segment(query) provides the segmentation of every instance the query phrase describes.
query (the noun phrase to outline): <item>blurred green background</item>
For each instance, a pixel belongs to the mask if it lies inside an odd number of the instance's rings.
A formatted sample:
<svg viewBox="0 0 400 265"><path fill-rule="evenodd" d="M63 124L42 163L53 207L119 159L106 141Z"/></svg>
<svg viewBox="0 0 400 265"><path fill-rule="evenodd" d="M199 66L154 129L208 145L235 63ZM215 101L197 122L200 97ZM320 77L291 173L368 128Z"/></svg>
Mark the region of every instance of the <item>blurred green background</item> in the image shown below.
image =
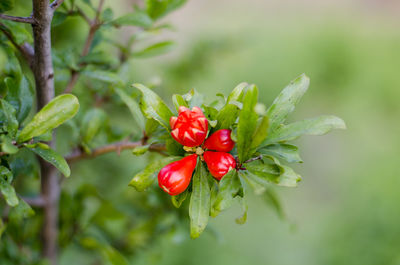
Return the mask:
<svg viewBox="0 0 400 265"><path fill-rule="evenodd" d="M196 240L185 240L164 238L154 246L142 250L134 264L206 264L211 265L272 264L276 265L359 264L400 264L400 179L398 167L400 155L400 123L398 117L400 113L400 41L399 18L400 6L398 1L380 0L359 1L273 0L250 0L192 1L165 19L175 27L175 31L166 36L176 41L176 48L166 55L150 59L133 59L128 74L135 82L158 84L155 88L170 105L172 93L183 93L193 87L205 94L210 101L218 91L226 94L237 84L243 81L254 83L259 87L262 102L269 105L282 88L297 76L304 72L312 79L310 89L291 118L296 120L326 114L334 114L344 119L348 127L347 131L336 131L324 137L304 137L298 141L304 163L295 167L304 179L296 189L283 188L278 190L288 219L283 221L255 195L249 203L248 221L244 226L235 224L234 219L240 211L238 206L212 220L206 233ZM127 152L120 157L110 154L89 162L90 167L77 165L73 168L74 176L65 187L72 190L80 175L95 184L104 196L117 200L121 193L135 198L134 190L126 186L134 173L142 169L143 163ZM62 255L62 264L87 264L82 256L74 256L74 249L67 249ZM82 29L72 33L67 31L53 34L59 43L73 36L83 41L85 35ZM117 5L121 15L133 1L106 1L106 5ZM116 109L115 122L127 123L128 116L122 116ZM128 39L130 31L125 29L116 39ZM110 172L117 172L111 179ZM183 236L188 238L188 229Z"/></svg>
<svg viewBox="0 0 400 265"><path fill-rule="evenodd" d="M136 76L144 79L138 81L161 80L161 87L157 89L168 100L173 92L182 92L194 87L211 97L218 91L226 94L238 83L244 81L254 83L260 88L261 100L268 105L283 87L292 79L304 72L312 79L310 89L298 106L293 119L301 119L323 114L334 114L344 119L348 127L347 131L336 131L324 137L304 137L298 141L304 162L295 169L305 178L298 188L278 190L289 220L283 222L256 197L249 204L248 222L240 227L232 221L239 213L238 207L222 214L210 223L220 236L219 240L206 233L199 239L177 244L164 241L156 249L143 253L141 263L148 264L150 254L158 258L155 264L272 264L276 265L303 264L400 264L400 179L398 167L400 155L400 102L400 41L399 18L400 6L398 1L301 1L287 0L249 1L231 0L219 1L188 1L184 7L167 18L178 29L171 35L177 42L178 47L168 55L145 61L133 61Z"/></svg>

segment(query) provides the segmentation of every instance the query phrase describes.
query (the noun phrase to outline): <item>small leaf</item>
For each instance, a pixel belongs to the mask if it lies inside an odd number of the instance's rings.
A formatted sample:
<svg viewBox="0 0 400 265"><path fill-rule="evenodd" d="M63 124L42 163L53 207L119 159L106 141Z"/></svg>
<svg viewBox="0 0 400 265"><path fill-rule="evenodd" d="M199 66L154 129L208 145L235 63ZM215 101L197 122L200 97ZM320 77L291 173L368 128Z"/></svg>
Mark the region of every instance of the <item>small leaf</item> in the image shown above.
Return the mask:
<svg viewBox="0 0 400 265"><path fill-rule="evenodd" d="M282 206L278 197L276 193L272 188L268 188L264 194L263 199L264 197L264 201L274 209L277 214L279 218L283 220L286 219L286 215L285 214Z"/></svg>
<svg viewBox="0 0 400 265"><path fill-rule="evenodd" d="M235 219L235 222L238 224L245 224L247 220L248 205L246 199L244 198L240 198L240 202L242 209L243 212L242 215Z"/></svg>
<svg viewBox="0 0 400 265"><path fill-rule="evenodd" d="M270 131L273 131L284 122L289 114L294 110L295 106L303 95L307 90L309 85L310 80L307 76L303 74L294 80L285 88L282 91L274 101L268 110L267 115L270 119Z"/></svg>
<svg viewBox="0 0 400 265"><path fill-rule="evenodd" d="M4 197L8 205L12 207L18 205L19 201L14 189L15 188L11 185L13 178L12 172L4 166L0 166L0 190Z"/></svg>
<svg viewBox="0 0 400 265"><path fill-rule="evenodd" d="M215 130L224 129L230 129L232 126L236 121L239 113L239 109L236 105L228 103L220 110L221 111L217 114L216 121L217 119L217 124L215 128Z"/></svg>
<svg viewBox="0 0 400 265"><path fill-rule="evenodd" d="M254 133L253 138L252 136L251 149L253 150L257 149L258 146L263 143L263 142L266 138L268 134L269 123L269 119L268 116L264 116L261 120L257 128Z"/></svg>
<svg viewBox="0 0 400 265"><path fill-rule="evenodd" d="M115 90L125 104L126 104L130 111L136 123L140 128L142 130L146 129L145 128L145 118L144 118L139 105L134 99L123 90L119 88L115 88Z"/></svg>
<svg viewBox="0 0 400 265"><path fill-rule="evenodd" d="M135 26L147 28L151 27L153 23L153 21L147 14L142 11L136 10L135 12L129 13L112 21L111 24L117 27L122 26L128 25L129 26Z"/></svg>
<svg viewBox="0 0 400 265"><path fill-rule="evenodd" d="M189 108L192 108L196 106L198 107L202 105L204 100L204 96L197 91L196 89L192 88L189 92L183 95L182 94L183 99L189 103Z"/></svg>
<svg viewBox="0 0 400 265"><path fill-rule="evenodd" d="M237 148L238 152L239 162L243 162L247 160L251 155L251 148L252 138L256 129L257 125L257 120L258 116L254 110L255 105L257 104L258 96L258 90L256 86L252 85L248 89L244 97L243 102L243 108L240 113L237 131Z"/></svg>
<svg viewBox="0 0 400 265"><path fill-rule="evenodd" d="M65 94L59 96L55 98L40 110L33 118L25 127L20 133L18 137L18 142L23 142L28 140L32 138L43 134L57 127L66 121L71 118L78 112L79 108L79 104L78 99L73 95L69 94Z"/></svg>
<svg viewBox="0 0 400 265"><path fill-rule="evenodd" d="M16 111L13 106L3 99L0 99L1 107L5 116L5 128L12 138L13 137L14 137L18 129L19 124L15 116L16 112Z"/></svg>
<svg viewBox="0 0 400 265"><path fill-rule="evenodd" d="M18 147L13 144L11 138L5 135L2 135L1 138L1 151L6 153L9 154L14 154L18 152Z"/></svg>
<svg viewBox="0 0 400 265"><path fill-rule="evenodd" d="M269 155L274 156L280 159L283 159L290 163L301 163L303 162L298 152L298 147L294 146L295 145L283 144L271 144L260 149L257 151L264 155Z"/></svg>
<svg viewBox="0 0 400 265"><path fill-rule="evenodd" d="M178 110L180 106L184 106L188 108L189 107L187 103L183 98L182 96L178 94L175 94L172 96L172 100L175 107L177 111L178 111Z"/></svg>
<svg viewBox="0 0 400 265"><path fill-rule="evenodd" d="M171 41L163 41L165 42L160 42L149 46L142 50L133 52L132 56L133 55L135 57L139 57L143 58L147 57L151 57L163 54L171 50L175 44Z"/></svg>
<svg viewBox="0 0 400 265"><path fill-rule="evenodd" d="M140 90L142 93L141 108L146 117L150 119L151 118L157 121L164 127L169 131L169 118L173 115L171 111L158 95L148 88L141 84L133 84L133 86Z"/></svg>
<svg viewBox="0 0 400 265"><path fill-rule="evenodd" d="M195 172L193 176L192 185L192 193L189 206L190 226L190 232L191 238L195 238L199 237L207 225L209 217L210 209L210 189L207 176L209 174L205 168L202 162L199 161Z"/></svg>
<svg viewBox="0 0 400 265"><path fill-rule="evenodd" d="M241 83L235 87L228 97L227 102L236 101L241 102L245 88L250 84L244 82L242 83Z"/></svg>
<svg viewBox="0 0 400 265"><path fill-rule="evenodd" d="M174 196L171 197L171 200L173 204L176 208L180 208L180 207L182 204L186 199L190 193L187 188L184 192L178 195Z"/></svg>
<svg viewBox="0 0 400 265"><path fill-rule="evenodd" d="M272 183L276 184L280 186L291 187L296 187L298 182L301 180L301 177L297 174L289 167L276 164L259 164L249 163L244 166L248 170L249 174L247 175L249 179L265 187L267 187Z"/></svg>
<svg viewBox="0 0 400 265"><path fill-rule="evenodd" d="M141 192L145 190L150 186L151 186L154 181L156 178L158 173L162 168L168 164L173 162L176 161L182 157L167 157L162 159L156 160L145 167L144 170L135 175L129 184L129 186L130 186L134 187L137 191Z"/></svg>
<svg viewBox="0 0 400 265"><path fill-rule="evenodd" d="M99 132L102 127L104 127L105 122L107 118L107 116L105 112L101 109L97 108L93 108L86 112L83 118L82 122L81 131L82 139L84 143L89 144L93 139Z"/></svg>
<svg viewBox="0 0 400 265"><path fill-rule="evenodd" d="M149 150L150 144L147 145L139 146L138 146L133 149L132 152L134 155L139 156L144 154Z"/></svg>
<svg viewBox="0 0 400 265"><path fill-rule="evenodd" d="M303 120L279 127L268 136L266 141L263 145L271 143L284 142L293 140L303 135L322 135L327 133L333 129L345 129L346 126L343 120L335 116L321 116L316 118Z"/></svg>
<svg viewBox="0 0 400 265"><path fill-rule="evenodd" d="M16 109L17 113L17 119L21 124L25 120L32 108L34 95L33 91L32 86L26 77L22 76L18 83L16 79L9 77L5 78L4 83L5 81L7 88L8 86L8 91L7 95L5 99Z"/></svg>
<svg viewBox="0 0 400 265"><path fill-rule="evenodd" d="M43 145L36 144L33 146L27 146L27 148L35 153L45 160L50 163L58 169L65 177L69 177L71 172L69 166L63 157L47 146Z"/></svg>
<svg viewBox="0 0 400 265"><path fill-rule="evenodd" d="M239 195L242 187L236 170L230 170L221 180L219 183L219 188L218 193L212 206L213 210L211 213L213 218L220 212L228 208L232 205L234 198Z"/></svg>

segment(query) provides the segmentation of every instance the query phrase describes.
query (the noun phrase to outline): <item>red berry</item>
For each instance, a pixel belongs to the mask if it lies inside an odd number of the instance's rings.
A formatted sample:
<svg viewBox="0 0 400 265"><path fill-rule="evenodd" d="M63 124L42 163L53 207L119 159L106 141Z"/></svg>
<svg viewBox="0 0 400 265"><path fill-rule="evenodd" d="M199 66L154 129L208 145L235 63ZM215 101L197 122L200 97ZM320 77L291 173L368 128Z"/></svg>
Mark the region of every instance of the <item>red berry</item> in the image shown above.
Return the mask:
<svg viewBox="0 0 400 265"><path fill-rule="evenodd" d="M193 107L192 110L180 105L178 117L170 117L171 134L174 139L181 144L185 146L192 147L198 146L202 144L207 134L208 127L208 123L206 118L203 113L199 107Z"/></svg>
<svg viewBox="0 0 400 265"><path fill-rule="evenodd" d="M205 161L212 176L219 180L226 174L227 174L229 170L235 168L236 166L236 162L234 158L231 154L223 152L218 152L206 151L203 155Z"/></svg>
<svg viewBox="0 0 400 265"><path fill-rule="evenodd" d="M197 163L197 154L192 154L180 160L171 163L162 168L158 175L158 182L160 187L166 192L172 196L178 195L179 194L186 190L191 180L192 175Z"/></svg>
<svg viewBox="0 0 400 265"><path fill-rule="evenodd" d="M226 129L222 129L215 132L205 140L204 146L206 149L219 151L222 152L228 152L232 150L235 144L231 138L231 130Z"/></svg>

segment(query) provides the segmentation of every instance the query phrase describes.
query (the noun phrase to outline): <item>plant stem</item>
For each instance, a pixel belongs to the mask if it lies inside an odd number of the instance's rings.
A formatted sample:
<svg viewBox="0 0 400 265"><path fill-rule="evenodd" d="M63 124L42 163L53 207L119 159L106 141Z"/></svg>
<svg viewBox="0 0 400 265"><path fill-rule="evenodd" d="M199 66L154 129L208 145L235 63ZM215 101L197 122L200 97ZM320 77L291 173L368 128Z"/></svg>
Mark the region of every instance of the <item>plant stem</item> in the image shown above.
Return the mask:
<svg viewBox="0 0 400 265"><path fill-rule="evenodd" d="M38 23L32 24L34 43L33 73L35 78L38 108L41 109L54 98L54 72L52 63L51 46L51 22L53 15L53 10L50 6L49 0L32 0L33 6L33 18ZM42 229L42 243L43 241L42 252L43 256L50 260L50 264L57 265L58 253L57 239L58 237L58 221L60 189L57 172L54 167L42 159L40 159L41 179L41 196L44 201L44 217ZM54 144L50 141L49 145Z"/></svg>

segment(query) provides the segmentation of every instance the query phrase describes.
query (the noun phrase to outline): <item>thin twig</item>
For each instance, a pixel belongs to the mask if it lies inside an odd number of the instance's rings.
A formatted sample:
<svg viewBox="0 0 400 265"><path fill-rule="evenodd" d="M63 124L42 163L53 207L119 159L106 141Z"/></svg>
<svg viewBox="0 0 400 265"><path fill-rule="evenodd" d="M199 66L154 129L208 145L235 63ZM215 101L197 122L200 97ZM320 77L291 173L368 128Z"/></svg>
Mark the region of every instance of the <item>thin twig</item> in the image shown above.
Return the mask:
<svg viewBox="0 0 400 265"><path fill-rule="evenodd" d="M34 50L33 48L30 44L26 43L24 43L21 45L18 44L14 38L14 37L9 29L2 23L0 23L0 31L4 33L4 34L10 41L18 50L23 56L27 62L30 66L32 69L33 63Z"/></svg>
<svg viewBox="0 0 400 265"><path fill-rule="evenodd" d="M23 200L31 206L34 207L44 207L45 203L46 203L43 197L39 196L35 197L22 197Z"/></svg>
<svg viewBox="0 0 400 265"><path fill-rule="evenodd" d="M67 162L70 163L78 161L83 159L87 159L94 158L101 155L108 153L115 152L119 153L123 150L127 150L136 148L137 147L143 146L142 142L141 141L133 142L129 142L123 141L121 142L115 143L94 149L90 154L86 153L79 149L74 152L68 156L66 158ZM150 152L151 151L156 152L163 154L164 154L165 149L166 151L165 145L158 144L154 144L149 147Z"/></svg>
<svg viewBox="0 0 400 265"><path fill-rule="evenodd" d="M53 11L59 7L64 1L65 0L54 0L50 5L50 7Z"/></svg>
<svg viewBox="0 0 400 265"><path fill-rule="evenodd" d="M259 156L251 158L244 162L245 163L249 163L255 161L260 160L264 157L261 155L259 155Z"/></svg>
<svg viewBox="0 0 400 265"><path fill-rule="evenodd" d="M100 27L101 26L101 22L99 20L102 8L103 8L104 0L100 0L96 13L94 20L92 21L81 11L83 10L78 9L78 11L81 15L89 24L89 32L82 51L81 56L82 57L87 56L90 50L95 34ZM64 93L70 93L73 89L75 85L78 80L80 73L80 72L75 70L71 70L71 76L69 81L64 91ZM83 63L79 63L79 67L83 67L87 64Z"/></svg>
<svg viewBox="0 0 400 265"><path fill-rule="evenodd" d="M37 22L31 17L24 17L12 16L0 13L0 19L9 20L11 21L25 23L30 24L34 24Z"/></svg>

